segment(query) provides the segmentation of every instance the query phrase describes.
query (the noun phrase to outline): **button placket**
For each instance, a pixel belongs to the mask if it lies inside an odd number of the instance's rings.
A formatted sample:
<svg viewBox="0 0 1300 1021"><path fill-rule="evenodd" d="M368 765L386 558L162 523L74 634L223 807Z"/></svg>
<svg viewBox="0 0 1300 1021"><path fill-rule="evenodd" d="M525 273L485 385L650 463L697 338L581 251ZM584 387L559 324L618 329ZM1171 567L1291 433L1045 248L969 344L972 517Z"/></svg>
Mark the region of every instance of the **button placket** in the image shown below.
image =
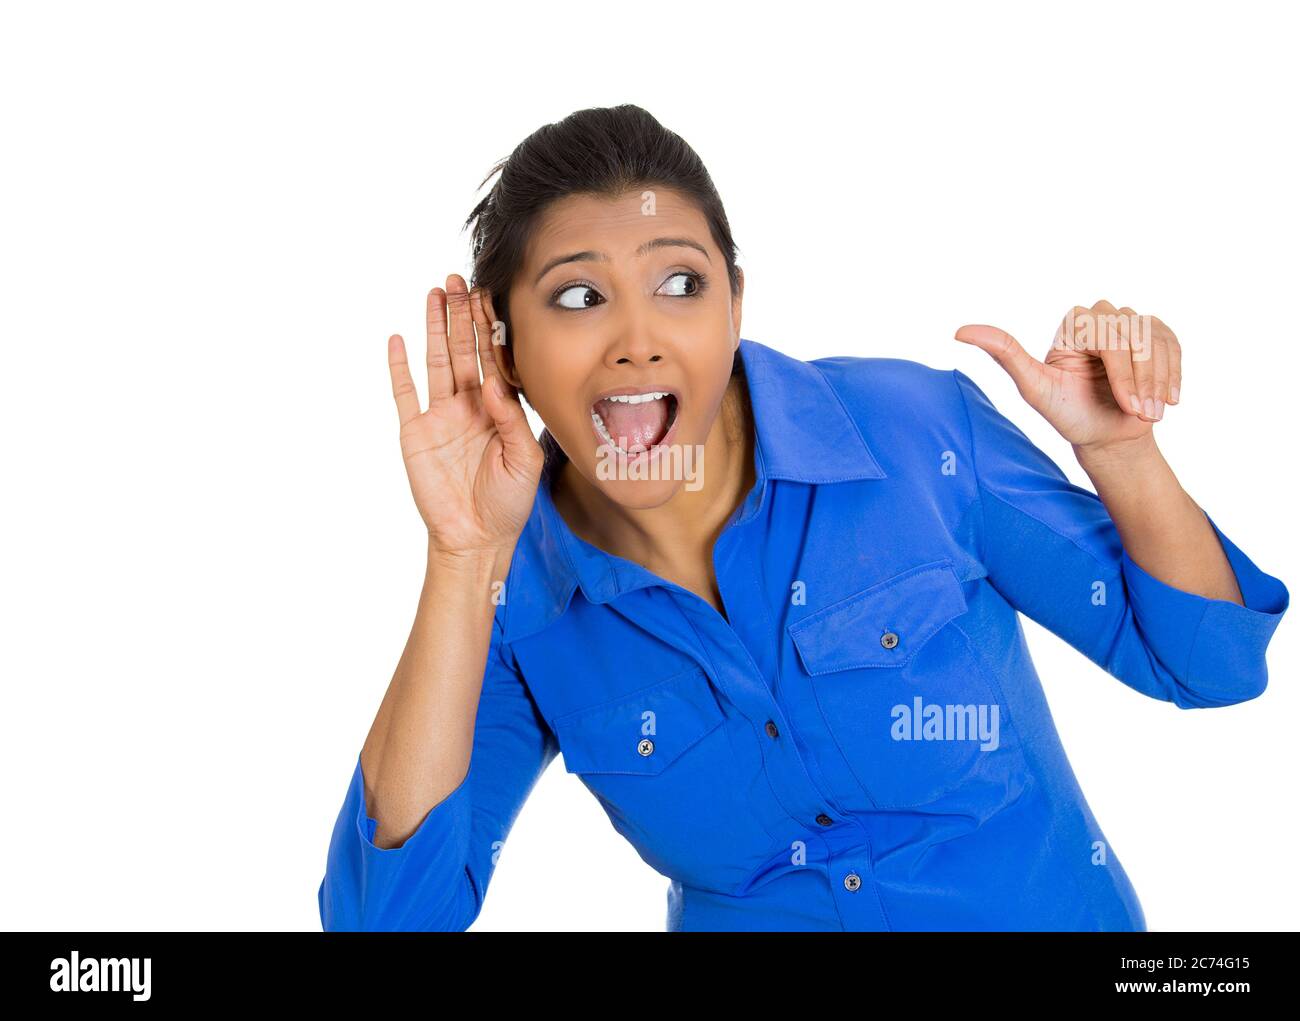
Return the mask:
<svg viewBox="0 0 1300 1021"><path fill-rule="evenodd" d="M838 901L838 906L846 929L880 931L889 931L890 927L875 882L869 847L860 846L854 839L837 839L829 832L826 839L832 844L827 862L827 878Z"/></svg>
<svg viewBox="0 0 1300 1021"><path fill-rule="evenodd" d="M661 640L693 659L707 674L711 682L742 716L766 732L769 722L776 728L776 717L784 711L758 663L733 625L697 594L656 577L656 587L669 595L681 613L681 628L651 616L639 599L626 600L613 610L659 636ZM832 791L828 791L812 776L813 765L805 761L794 739L776 740L774 734L763 755L773 799L771 805L782 814L774 817L764 808L768 825L832 826L835 821L825 814L828 808L843 818ZM730 555L715 558L718 585L721 591L748 591L737 572L745 572L755 578L749 586L756 585L756 571L748 556L736 553L737 529L729 529L720 536L716 548ZM811 822L820 814L827 823ZM638 743L638 755L647 754Z"/></svg>
<svg viewBox="0 0 1300 1021"><path fill-rule="evenodd" d="M775 725L775 716L781 709L773 690L734 627L696 594L671 590L679 608L692 623L693 637L675 646L702 664L707 664L710 678L741 715L765 731L769 720ZM827 797L812 778L793 741L773 741L765 754L766 767L775 798L786 820L808 820L816 816L827 803ZM711 649L705 647L705 634L718 644ZM718 574L719 587L727 579Z"/></svg>

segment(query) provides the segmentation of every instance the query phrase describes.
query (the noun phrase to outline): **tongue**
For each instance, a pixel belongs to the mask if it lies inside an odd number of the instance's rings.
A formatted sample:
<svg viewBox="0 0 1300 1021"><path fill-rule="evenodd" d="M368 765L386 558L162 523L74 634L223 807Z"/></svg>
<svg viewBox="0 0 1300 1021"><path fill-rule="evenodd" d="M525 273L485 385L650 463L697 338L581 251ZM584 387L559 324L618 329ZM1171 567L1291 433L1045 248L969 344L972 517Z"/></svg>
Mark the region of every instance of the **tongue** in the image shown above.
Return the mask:
<svg viewBox="0 0 1300 1021"><path fill-rule="evenodd" d="M619 446L632 453L638 445L647 449L663 437L666 430L668 415L668 397L636 404L603 400L597 403L596 410L601 416L610 435Z"/></svg>

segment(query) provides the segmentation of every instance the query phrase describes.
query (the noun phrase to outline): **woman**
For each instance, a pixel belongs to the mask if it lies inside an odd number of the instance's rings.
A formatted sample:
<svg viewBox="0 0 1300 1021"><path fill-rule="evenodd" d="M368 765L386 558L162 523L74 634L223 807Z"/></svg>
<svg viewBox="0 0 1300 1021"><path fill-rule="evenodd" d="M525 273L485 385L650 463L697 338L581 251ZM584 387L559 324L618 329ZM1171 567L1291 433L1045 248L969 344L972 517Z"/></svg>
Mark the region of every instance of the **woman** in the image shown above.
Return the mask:
<svg viewBox="0 0 1300 1021"><path fill-rule="evenodd" d="M1140 902L1081 794L1056 733L1016 615L1029 614L1135 690L1185 708L1227 705L1259 696L1266 684L1265 648L1290 598L1281 582L1258 569L1184 493L1156 447L1151 427L1179 397L1181 350L1163 323L1105 303L1071 310L1044 364L995 327L963 326L955 338L984 348L1012 375L1023 398L1068 440L1099 495L1074 486L964 375L901 359L842 356L803 362L740 336L743 279L723 207L697 154L639 107L583 110L530 136L500 167L501 178L474 212L474 291L457 275L428 295L429 409L421 411L400 336L388 348L408 479L429 535L426 581L410 638L361 751L330 845L319 901L324 929L466 929L479 913L499 850L529 790L558 751L648 863L670 879L668 929L1145 929ZM547 427L536 441L517 398L525 394Z"/></svg>

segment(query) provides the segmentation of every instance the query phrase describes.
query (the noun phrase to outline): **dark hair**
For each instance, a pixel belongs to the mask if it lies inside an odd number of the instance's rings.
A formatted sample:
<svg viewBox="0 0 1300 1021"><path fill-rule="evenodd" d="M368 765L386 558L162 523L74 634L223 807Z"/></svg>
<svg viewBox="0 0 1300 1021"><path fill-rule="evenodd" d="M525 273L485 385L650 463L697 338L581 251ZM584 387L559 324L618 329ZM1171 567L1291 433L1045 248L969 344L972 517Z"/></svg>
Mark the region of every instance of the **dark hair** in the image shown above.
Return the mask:
<svg viewBox="0 0 1300 1021"><path fill-rule="evenodd" d="M576 193L613 197L633 189L657 186L678 190L696 203L708 223L713 240L725 258L732 297L739 293L736 250L723 204L701 159L681 137L661 125L650 113L634 104L584 109L534 131L488 173L480 187L499 171L501 176L469 215L463 227L473 224L471 287L483 287L491 294L495 315L505 324L506 338L512 337L508 306L509 292L522 265L528 240L545 210L556 201ZM738 350L733 360L733 375L744 371Z"/></svg>

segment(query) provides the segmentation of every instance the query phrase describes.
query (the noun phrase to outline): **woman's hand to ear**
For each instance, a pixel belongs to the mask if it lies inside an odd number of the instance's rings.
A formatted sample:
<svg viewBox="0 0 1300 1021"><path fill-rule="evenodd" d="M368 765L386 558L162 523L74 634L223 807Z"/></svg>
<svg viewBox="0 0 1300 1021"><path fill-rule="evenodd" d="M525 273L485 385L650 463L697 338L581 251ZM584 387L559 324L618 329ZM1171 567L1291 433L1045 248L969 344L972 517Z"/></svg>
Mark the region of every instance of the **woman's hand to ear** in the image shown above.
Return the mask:
<svg viewBox="0 0 1300 1021"><path fill-rule="evenodd" d="M494 315L489 297L478 289L471 295L462 276L449 275L445 289L434 287L426 302L428 409L421 411L401 335L389 337L388 354L393 393L399 415L401 448L414 500L428 530L431 552L448 557L494 555L513 547L530 514L545 457L528 424L520 402L506 382L497 388L499 378L491 349Z"/></svg>

